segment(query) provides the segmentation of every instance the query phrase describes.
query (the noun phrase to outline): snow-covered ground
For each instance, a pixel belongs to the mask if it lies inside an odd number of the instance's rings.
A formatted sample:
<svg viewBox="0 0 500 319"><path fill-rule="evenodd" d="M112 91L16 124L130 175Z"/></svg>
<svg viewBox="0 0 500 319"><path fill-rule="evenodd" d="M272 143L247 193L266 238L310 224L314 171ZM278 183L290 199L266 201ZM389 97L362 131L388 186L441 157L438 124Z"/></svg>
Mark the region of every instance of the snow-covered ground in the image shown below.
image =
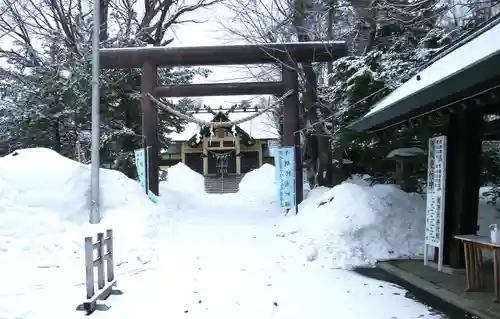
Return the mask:
<svg viewBox="0 0 500 319"><path fill-rule="evenodd" d="M423 241L425 201L420 195L407 194L391 185L369 186L362 178L356 177L333 189L321 188L312 190L300 207L298 216L286 215L275 206L274 167L269 165L246 175L241 184L239 193L221 195L204 193L203 177L179 163L168 171L168 180L160 185L162 204L154 205L143 193L138 183L115 171L101 170L101 203L104 219L99 226L87 224L88 210L89 167L67 159L48 149L25 149L0 159L0 318L70 318L83 316L74 309L84 299L83 237L112 226L115 234L116 268L119 288L124 295L112 296L103 303L111 307L108 311L97 311L92 316L100 318L131 318L140 316L176 318L372 318L435 318L425 306L404 297L404 291L389 284L366 278L348 270L352 266L371 265L376 259L421 257Z"/></svg>

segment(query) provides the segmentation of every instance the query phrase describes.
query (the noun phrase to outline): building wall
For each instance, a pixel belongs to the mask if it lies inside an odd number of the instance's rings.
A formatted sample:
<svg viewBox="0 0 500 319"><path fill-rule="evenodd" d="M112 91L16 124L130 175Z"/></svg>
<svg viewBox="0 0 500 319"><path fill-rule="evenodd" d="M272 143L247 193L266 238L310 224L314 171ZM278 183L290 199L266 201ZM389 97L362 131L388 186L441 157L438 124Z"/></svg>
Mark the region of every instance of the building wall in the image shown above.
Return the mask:
<svg viewBox="0 0 500 319"><path fill-rule="evenodd" d="M166 153L161 155L161 161L160 168L165 170L179 162L182 162L189 166L194 166L198 157L200 162L196 167L190 167L196 171L208 173L208 161L209 151L222 152L233 150L241 155L236 157L236 174L245 173L249 165L253 168L261 167L265 163L274 164L274 159L268 155L266 151L267 147L267 140L255 140L255 144L248 146L241 144L239 138L235 138L231 136L223 136L218 131L215 137L206 139L196 147L189 146L187 142L182 142L176 150L180 150L180 153ZM258 162L256 167L254 158L257 157ZM242 171L242 160L245 167ZM248 156L246 159L245 154Z"/></svg>
<svg viewBox="0 0 500 319"><path fill-rule="evenodd" d="M175 165L180 162L181 162L181 154L179 153L166 153L160 155L160 164L159 169L165 171L170 167Z"/></svg>
<svg viewBox="0 0 500 319"><path fill-rule="evenodd" d="M269 164L274 166L274 157L264 156L263 159L263 164Z"/></svg>
<svg viewBox="0 0 500 319"><path fill-rule="evenodd" d="M266 143L266 141L258 140L256 140L254 145L250 146L246 146L242 145L241 148L240 152L243 153L242 155L244 156L244 153L247 152L258 152L259 163L259 167L263 166L262 165L262 145Z"/></svg>

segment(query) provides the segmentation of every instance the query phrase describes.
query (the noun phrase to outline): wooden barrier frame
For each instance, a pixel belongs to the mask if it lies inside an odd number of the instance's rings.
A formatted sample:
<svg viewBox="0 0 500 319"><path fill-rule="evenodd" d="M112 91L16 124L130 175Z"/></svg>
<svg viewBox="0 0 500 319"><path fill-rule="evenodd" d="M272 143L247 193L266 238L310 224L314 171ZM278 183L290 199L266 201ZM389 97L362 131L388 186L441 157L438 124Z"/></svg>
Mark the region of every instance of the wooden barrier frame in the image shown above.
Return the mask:
<svg viewBox="0 0 500 319"><path fill-rule="evenodd" d="M83 302L83 310L90 314L95 311L97 307L97 300L104 300L108 298L117 282L114 273L113 250L113 231L110 229L106 231L106 238L103 233L97 233L97 241L93 244L93 237L85 237L85 258L86 280L86 295L87 299ZM97 268L97 292L95 289L94 268ZM94 251L97 250L97 258L94 258ZM105 273L104 264L106 261L106 271Z"/></svg>

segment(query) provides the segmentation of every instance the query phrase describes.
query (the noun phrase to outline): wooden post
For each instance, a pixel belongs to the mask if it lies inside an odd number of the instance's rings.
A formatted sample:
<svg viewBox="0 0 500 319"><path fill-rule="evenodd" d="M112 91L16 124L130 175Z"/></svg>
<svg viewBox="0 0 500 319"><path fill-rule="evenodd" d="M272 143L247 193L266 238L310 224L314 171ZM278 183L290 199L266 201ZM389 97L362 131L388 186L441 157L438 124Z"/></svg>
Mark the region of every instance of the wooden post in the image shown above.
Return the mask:
<svg viewBox="0 0 500 319"><path fill-rule="evenodd" d="M106 276L107 278L107 282L110 282L114 280L114 261L113 240L113 231L110 229L106 231L107 242L106 246L107 256L106 267L107 265L107 272Z"/></svg>
<svg viewBox="0 0 500 319"><path fill-rule="evenodd" d="M203 164L203 174L205 177L208 173L208 140L205 138L204 138L202 143L203 151L203 160L202 158Z"/></svg>
<svg viewBox="0 0 500 319"><path fill-rule="evenodd" d="M481 154L483 114L472 108L467 110L451 115L447 134L448 138L446 186L444 239L444 263L449 264L454 268L465 268L463 244L453 238L454 235L476 234L478 227L478 199L481 165L480 158Z"/></svg>
<svg viewBox="0 0 500 319"><path fill-rule="evenodd" d="M85 237L85 259L86 281L86 291L87 299L93 298L94 294L94 257L93 250L94 252L93 246L92 237Z"/></svg>
<svg viewBox="0 0 500 319"><path fill-rule="evenodd" d="M240 138L238 135L235 140L235 144L236 160L236 174L239 175L241 174L241 147Z"/></svg>
<svg viewBox="0 0 500 319"><path fill-rule="evenodd" d="M286 64L282 64L282 80L284 83L287 91L292 89L293 93L284 99L283 106L283 143L285 147L293 146L295 149L295 194L296 206L298 207L303 198L303 181L302 160L300 146L300 135L298 132L300 128L300 115L299 110L298 85L297 64L293 61L288 61Z"/></svg>
<svg viewBox="0 0 500 319"><path fill-rule="evenodd" d="M159 196L159 147L157 123L158 121L158 113L156 105L146 96L146 93L154 94L157 78L157 66L148 61L144 63L142 67L141 84L142 98L141 102L142 110L142 125L143 131L146 141L146 147L150 147L148 159L148 182L149 190Z"/></svg>
<svg viewBox="0 0 500 319"><path fill-rule="evenodd" d="M97 266L97 273L98 289L100 290L104 288L105 284L105 279L104 264L105 260L104 247L104 234L102 233L98 233L97 236L97 246L98 244L97 253L97 261L98 259Z"/></svg>

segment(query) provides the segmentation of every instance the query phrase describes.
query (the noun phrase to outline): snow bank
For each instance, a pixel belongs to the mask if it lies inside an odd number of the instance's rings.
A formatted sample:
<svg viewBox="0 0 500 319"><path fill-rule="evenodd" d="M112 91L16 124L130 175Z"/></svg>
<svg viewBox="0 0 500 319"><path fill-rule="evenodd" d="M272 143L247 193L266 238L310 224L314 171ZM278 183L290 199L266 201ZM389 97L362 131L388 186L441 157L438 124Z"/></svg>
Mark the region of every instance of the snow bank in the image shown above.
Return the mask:
<svg viewBox="0 0 500 319"><path fill-rule="evenodd" d="M370 176L354 175L336 188L316 187L305 194L306 199L299 205L299 215L295 216L291 215L281 223L279 237L286 237L303 249L306 259L311 261L317 259L329 267L342 268L372 264L377 260L421 256L423 249L423 237L425 226L425 200L421 195L407 194L394 185L377 185L370 187ZM238 192L250 206L268 207L267 211L281 211L277 208L275 184L275 167L267 164L249 173L242 179Z"/></svg>
<svg viewBox="0 0 500 319"><path fill-rule="evenodd" d="M370 186L371 184L370 179L372 178L368 175L352 175L349 179L344 182L351 183L361 186Z"/></svg>
<svg viewBox="0 0 500 319"><path fill-rule="evenodd" d="M239 189L238 193L244 196L259 198L267 202L271 202L277 205L276 202L276 175L275 166L268 164L264 164L263 166L248 173L244 176L239 185ZM304 196L307 197L310 190L309 183L303 184Z"/></svg>
<svg viewBox="0 0 500 319"><path fill-rule="evenodd" d="M64 157L52 150L41 148L31 148L17 151L0 159L0 194L2 194L2 206L13 207L19 206L33 208L46 209L57 214L61 220L79 224L87 222L90 202L90 167ZM131 205L138 204L150 206L137 182L128 178L120 172L101 168L100 173L101 209L104 211Z"/></svg>
<svg viewBox="0 0 500 319"><path fill-rule="evenodd" d="M114 231L116 259L117 264L131 263L145 253L146 238L151 236L150 230L161 227L148 219L161 214L161 208L151 202L143 192L137 181L128 178L120 172L104 169L100 170L101 213L104 220L98 225L88 224L89 205L90 167L66 158L51 150L42 148L19 150L0 159L0 257L3 267L22 265L31 269L36 269L37 277L23 276L32 286L44 280L50 281L50 276L40 275L40 271L46 274L48 269L67 268L70 273L81 273L84 237L111 227ZM74 280L83 281L83 276L70 277ZM16 287L23 289L17 277ZM8 287L3 281L9 278L3 278L0 286Z"/></svg>
<svg viewBox="0 0 500 319"><path fill-rule="evenodd" d="M200 174L194 171L187 166L181 162L180 162L175 165L168 168L167 175L167 180L160 183L160 187L166 191L173 190L187 194L198 193L205 193L204 184L204 177Z"/></svg>
<svg viewBox="0 0 500 319"><path fill-rule="evenodd" d="M258 197L263 197L267 199L276 200L276 183L275 166L268 164L264 164L263 166L250 172L245 174L239 185L239 189L238 193L245 196Z"/></svg>
<svg viewBox="0 0 500 319"><path fill-rule="evenodd" d="M409 257L420 257L423 251L423 237L425 226L425 202L423 197L406 193L392 185L377 185L372 187L351 182L345 182L332 189L325 188L313 189L308 197L299 207L299 215L289 217L281 226L283 231L278 235L298 244L303 249L306 259L310 261L316 260L326 266L334 268L350 268L356 266L369 265L378 260Z"/></svg>
<svg viewBox="0 0 500 319"><path fill-rule="evenodd" d="M203 202L207 195L204 186L204 177L200 174L190 169L189 167L182 163L177 164L168 168L166 181L160 182L159 188L161 201L173 211L178 212L187 212L196 210L200 202Z"/></svg>
<svg viewBox="0 0 500 319"><path fill-rule="evenodd" d="M276 202L275 179L275 169L273 165L265 164L263 166L248 173L244 176L240 182L238 192L230 194L205 194L202 198L198 195L195 202L191 197L190 201L195 203L198 207L190 210L190 214L194 215L198 212L206 217L223 219L225 223L231 222L243 222L249 225L266 221L270 218L281 217L282 211L277 206Z"/></svg>

